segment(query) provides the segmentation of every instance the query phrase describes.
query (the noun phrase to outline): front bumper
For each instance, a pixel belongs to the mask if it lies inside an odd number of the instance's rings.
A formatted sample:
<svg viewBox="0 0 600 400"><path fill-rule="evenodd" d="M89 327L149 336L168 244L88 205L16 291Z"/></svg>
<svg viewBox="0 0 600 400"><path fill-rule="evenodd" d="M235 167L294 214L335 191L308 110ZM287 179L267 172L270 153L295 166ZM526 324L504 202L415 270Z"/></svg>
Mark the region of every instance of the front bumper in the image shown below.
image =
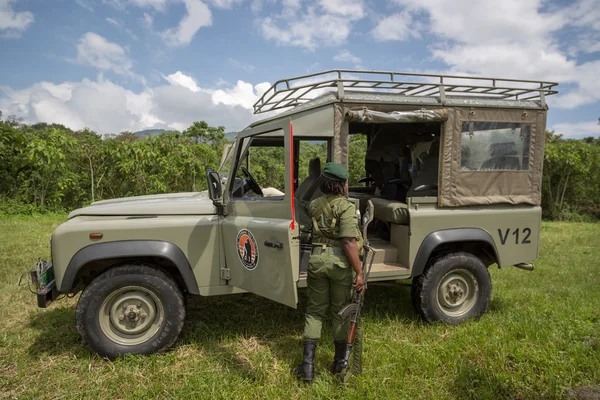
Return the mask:
<svg viewBox="0 0 600 400"><path fill-rule="evenodd" d="M52 262L49 262L39 259L29 272L29 286L31 291L36 294L38 307L43 308L47 308L58 297L59 293L56 287L56 283L54 275L54 270Z"/></svg>

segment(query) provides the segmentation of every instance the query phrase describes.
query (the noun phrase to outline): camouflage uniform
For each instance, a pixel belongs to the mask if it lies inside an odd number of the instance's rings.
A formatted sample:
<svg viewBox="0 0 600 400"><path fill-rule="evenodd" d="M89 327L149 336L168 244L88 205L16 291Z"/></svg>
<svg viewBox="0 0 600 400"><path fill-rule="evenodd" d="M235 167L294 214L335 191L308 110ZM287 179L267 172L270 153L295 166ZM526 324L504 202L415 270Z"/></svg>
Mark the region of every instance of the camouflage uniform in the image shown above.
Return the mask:
<svg viewBox="0 0 600 400"><path fill-rule="evenodd" d="M308 209L308 214L312 221L312 253L309 260L307 283L307 303L305 315L303 362L294 369L300 379L311 382L314 378L314 360L317 341L321 337L322 321L331 315L335 348L334 362L331 369L332 373L339 373L343 365L348 329L348 321L344 321L336 314L350 300L353 277L353 269L342 247L342 238L355 238L360 240L360 232L358 228L358 221L354 204L341 195L330 195L326 194L310 202ZM348 172L341 164L326 163L322 178L345 183L348 178Z"/></svg>
<svg viewBox="0 0 600 400"><path fill-rule="evenodd" d="M309 261L307 283L307 302L305 318L304 338L309 339L319 339L321 335L322 321L330 315L332 320L333 336L335 341L342 341L347 339L348 321L343 321L337 314L340 309L350 301L353 272L349 262L341 246L341 239L348 237L357 237L358 229L358 222L354 204L341 195L337 196L325 195L312 201L308 210L309 215L313 220L313 250ZM328 204L330 205L331 215L321 210ZM334 230L330 229L335 219Z"/></svg>

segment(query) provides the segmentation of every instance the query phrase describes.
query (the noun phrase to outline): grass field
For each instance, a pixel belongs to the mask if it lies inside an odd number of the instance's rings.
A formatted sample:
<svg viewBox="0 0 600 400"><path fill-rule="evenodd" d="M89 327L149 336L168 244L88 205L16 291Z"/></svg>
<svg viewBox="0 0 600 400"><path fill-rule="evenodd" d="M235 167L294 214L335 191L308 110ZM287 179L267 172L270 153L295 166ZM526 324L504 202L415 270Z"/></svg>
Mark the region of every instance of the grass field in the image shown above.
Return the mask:
<svg viewBox="0 0 600 400"><path fill-rule="evenodd" d="M418 320L411 307L408 287L370 287L364 317L365 336L364 373L344 388L326 370L332 358L333 346L329 339L323 341L317 352L317 379L312 385L301 384L289 374L289 369L299 361L301 354L302 305L294 310L252 295L222 298L190 298L185 330L171 351L148 357L132 356L110 362L93 355L82 345L74 326L75 298L61 301L44 310L36 308L34 295L16 285L19 275L40 256L48 257L48 239L52 230L64 217L14 218L0 220L0 398L262 398L361 398L503 398L526 399L561 398L566 388L600 383L600 224L548 223L543 224L541 256L533 273L511 268L491 271L494 288L489 311L483 318L457 326L429 325Z"/></svg>

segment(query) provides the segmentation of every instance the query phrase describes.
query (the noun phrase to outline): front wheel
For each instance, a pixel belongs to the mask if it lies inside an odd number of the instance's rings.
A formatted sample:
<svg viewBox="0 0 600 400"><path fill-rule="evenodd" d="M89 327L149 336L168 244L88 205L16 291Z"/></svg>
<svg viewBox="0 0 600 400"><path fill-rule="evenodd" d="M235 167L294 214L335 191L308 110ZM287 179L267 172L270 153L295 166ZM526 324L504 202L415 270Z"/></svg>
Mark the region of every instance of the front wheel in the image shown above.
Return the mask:
<svg viewBox="0 0 600 400"><path fill-rule="evenodd" d="M487 309L491 295L492 285L490 276L486 267L479 258L469 253L460 252L456 253L450 253L436 259L423 274L413 280L412 289L412 295L413 305L422 318L429 322L441 321L451 324L457 324L467 319L480 317Z"/></svg>
<svg viewBox="0 0 600 400"><path fill-rule="evenodd" d="M114 358L127 354L151 354L171 346L177 338L183 327L185 316L184 298L177 285L169 275L155 268L144 265L127 265L110 269L97 277L85 289L78 302L76 314L77 328L85 344L93 351L104 357Z"/></svg>

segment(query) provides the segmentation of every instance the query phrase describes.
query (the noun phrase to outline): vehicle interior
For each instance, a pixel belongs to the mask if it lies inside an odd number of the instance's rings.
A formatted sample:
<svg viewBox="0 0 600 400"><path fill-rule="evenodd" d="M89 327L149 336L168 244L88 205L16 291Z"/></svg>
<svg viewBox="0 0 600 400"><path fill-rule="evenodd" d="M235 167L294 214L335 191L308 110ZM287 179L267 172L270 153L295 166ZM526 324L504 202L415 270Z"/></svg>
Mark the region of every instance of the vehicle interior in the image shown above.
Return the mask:
<svg viewBox="0 0 600 400"><path fill-rule="evenodd" d="M371 244L377 251L372 272L384 272L400 268L407 269L408 259L408 227L409 221L408 198L436 197L438 188L439 147L441 127L441 123L389 123L383 124L349 123L350 142L348 160L350 168L349 199L355 202L362 216L365 212L370 199L374 204L374 221L370 226L368 234ZM310 228L310 221L303 207L321 194L318 188L318 177L326 161L319 158L312 158L308 164L309 175L299 182L295 193L297 208L296 214L301 226ZM301 271L306 267L310 250L310 238L306 233L303 237L303 252L307 253L301 262ZM357 171L351 166L362 165L360 177L351 175Z"/></svg>
<svg viewBox="0 0 600 400"><path fill-rule="evenodd" d="M368 236L372 246L377 250L373 268L374 273L408 268L408 227L409 221L408 198L435 198L437 194L439 150L441 123L371 123L349 122L350 135L348 161L350 172L349 199L355 202L360 213L364 215L370 199L374 205L374 221L369 228ZM273 201L284 197L284 143L282 137L263 137L259 135L251 139L244 151L240 168L236 171L233 197L263 197ZM310 202L322 194L318 187L318 179L326 162L331 159L331 139L303 137L295 140L294 146L296 218L301 228L301 273L306 269L311 248L310 221L306 210Z"/></svg>

